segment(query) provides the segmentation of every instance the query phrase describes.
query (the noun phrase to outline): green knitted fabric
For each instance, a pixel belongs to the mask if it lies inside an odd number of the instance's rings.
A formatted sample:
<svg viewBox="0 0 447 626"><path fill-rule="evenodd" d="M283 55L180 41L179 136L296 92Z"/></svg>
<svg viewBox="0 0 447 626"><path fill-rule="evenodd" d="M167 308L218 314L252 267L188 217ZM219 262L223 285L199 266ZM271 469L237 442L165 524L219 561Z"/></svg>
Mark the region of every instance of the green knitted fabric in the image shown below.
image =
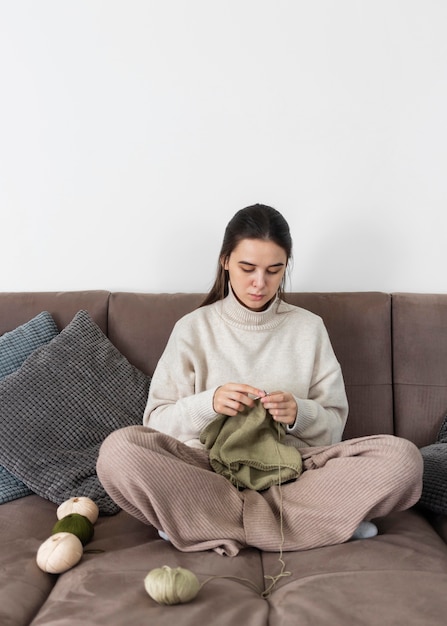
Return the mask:
<svg viewBox="0 0 447 626"><path fill-rule="evenodd" d="M201 433L200 440L210 452L210 464L215 472L223 475L239 488L247 488L260 491L296 478L302 473L302 461L300 453L295 447L284 444L285 434L284 426L274 421L259 400L252 409L248 409L233 417L218 415Z"/></svg>

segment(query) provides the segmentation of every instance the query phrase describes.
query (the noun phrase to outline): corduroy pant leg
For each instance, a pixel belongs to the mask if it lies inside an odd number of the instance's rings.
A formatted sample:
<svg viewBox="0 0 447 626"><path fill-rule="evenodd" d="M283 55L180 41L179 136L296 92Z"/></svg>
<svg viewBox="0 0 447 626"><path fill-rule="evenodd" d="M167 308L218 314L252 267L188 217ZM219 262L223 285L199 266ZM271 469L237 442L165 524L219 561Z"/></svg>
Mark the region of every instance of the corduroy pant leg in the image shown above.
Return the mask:
<svg viewBox="0 0 447 626"><path fill-rule="evenodd" d="M417 502L421 495L423 466L421 454L414 444L404 439L386 435L381 435L350 440L327 447L302 449L304 473L294 482L271 488L265 492L245 492L244 521L247 543L268 551L277 551L282 543L284 550L297 550L341 543L351 538L360 521L382 516L394 511L407 509Z"/></svg>
<svg viewBox="0 0 447 626"><path fill-rule="evenodd" d="M173 545L185 552L213 549L220 553L235 556L246 544L242 518L243 512L243 495L225 478L213 472L209 464L208 452L191 448L169 436L142 426L132 426L115 431L105 440L100 449L97 465L98 475L106 491L121 508L138 519L166 533Z"/></svg>

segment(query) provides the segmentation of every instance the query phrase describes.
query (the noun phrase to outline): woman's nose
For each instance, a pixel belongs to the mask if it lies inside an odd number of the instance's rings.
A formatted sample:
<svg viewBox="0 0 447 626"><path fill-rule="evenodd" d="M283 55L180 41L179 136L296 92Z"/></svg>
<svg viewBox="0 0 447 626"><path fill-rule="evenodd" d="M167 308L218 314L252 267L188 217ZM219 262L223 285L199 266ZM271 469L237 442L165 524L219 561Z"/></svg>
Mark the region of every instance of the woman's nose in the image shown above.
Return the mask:
<svg viewBox="0 0 447 626"><path fill-rule="evenodd" d="M259 288L262 288L265 284L265 277L263 272L256 272L254 278L254 285Z"/></svg>

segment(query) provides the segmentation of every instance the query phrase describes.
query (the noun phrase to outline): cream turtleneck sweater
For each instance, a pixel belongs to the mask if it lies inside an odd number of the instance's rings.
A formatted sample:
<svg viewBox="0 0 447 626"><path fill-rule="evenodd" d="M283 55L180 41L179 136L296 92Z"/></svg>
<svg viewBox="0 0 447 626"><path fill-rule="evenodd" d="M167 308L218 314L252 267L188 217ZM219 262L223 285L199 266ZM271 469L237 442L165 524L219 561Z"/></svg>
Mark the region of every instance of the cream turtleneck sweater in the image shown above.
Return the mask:
<svg viewBox="0 0 447 626"><path fill-rule="evenodd" d="M213 398L217 387L230 382L247 384L269 391L287 391L294 395L299 409L295 423L288 431L287 442L298 447L328 445L340 441L347 417L348 409L342 373L321 318L306 310L287 304L278 298L263 312L253 312L241 305L231 291L225 299L193 311L178 321L174 328L152 378L142 424L170 435L191 446L203 447L199 440L200 431L217 415L213 409Z"/></svg>

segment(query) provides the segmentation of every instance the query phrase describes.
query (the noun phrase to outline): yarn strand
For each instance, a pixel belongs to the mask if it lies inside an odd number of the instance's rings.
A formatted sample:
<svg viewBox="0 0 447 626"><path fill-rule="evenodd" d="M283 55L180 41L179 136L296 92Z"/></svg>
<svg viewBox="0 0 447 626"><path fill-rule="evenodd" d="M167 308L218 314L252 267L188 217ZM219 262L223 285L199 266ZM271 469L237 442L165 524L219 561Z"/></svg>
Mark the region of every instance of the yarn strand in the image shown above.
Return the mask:
<svg viewBox="0 0 447 626"><path fill-rule="evenodd" d="M279 451L278 444L275 445L278 452L278 485L280 497L280 509L279 513L280 519L280 535L281 539L278 559L281 566L280 573L275 576L269 575L265 575L264 578L271 581L270 585L266 588L262 594L261 594L263 598L268 598L278 582L281 578L291 576L291 572L286 570L286 565L283 556L283 548L285 539L284 535L283 518L283 497L281 479L281 457ZM280 429L281 427L279 422L277 422L278 442L280 441L281 433Z"/></svg>
<svg viewBox="0 0 447 626"><path fill-rule="evenodd" d="M271 582L263 591L251 580L244 578L232 576L212 576L207 579L200 585L200 589L209 582L216 579L230 579L245 583L255 591L260 594L261 597L265 599L269 598L272 592L281 578L287 577L291 576L292 573L286 569L286 564L283 557L283 548L285 539L284 535L283 520L283 498L281 478L281 459L278 444L275 444L278 454L278 484L280 496L280 509L279 513L280 533L280 538L279 555L278 560L281 566L280 574L274 575L266 575L263 577ZM280 442L281 432L281 426L279 422L277 423L278 443Z"/></svg>
<svg viewBox="0 0 447 626"><path fill-rule="evenodd" d="M217 579L229 579L244 583L257 593L264 599L268 599L281 578L291 576L291 572L286 569L286 564L283 557L283 551L285 539L284 532L283 507L283 498L281 476L281 457L279 447L281 440L281 425L279 421L277 424L278 440L275 444L278 455L278 478L279 500L279 519L280 541L278 561L281 566L279 574L275 575L265 575L264 579L270 582L263 590L250 579L226 575L215 575L208 578L203 582L199 583L196 576L191 571L180 568L173 570L167 566L160 569L150 571L145 580L146 591L158 602L165 604L173 604L191 601L203 587L210 582Z"/></svg>

